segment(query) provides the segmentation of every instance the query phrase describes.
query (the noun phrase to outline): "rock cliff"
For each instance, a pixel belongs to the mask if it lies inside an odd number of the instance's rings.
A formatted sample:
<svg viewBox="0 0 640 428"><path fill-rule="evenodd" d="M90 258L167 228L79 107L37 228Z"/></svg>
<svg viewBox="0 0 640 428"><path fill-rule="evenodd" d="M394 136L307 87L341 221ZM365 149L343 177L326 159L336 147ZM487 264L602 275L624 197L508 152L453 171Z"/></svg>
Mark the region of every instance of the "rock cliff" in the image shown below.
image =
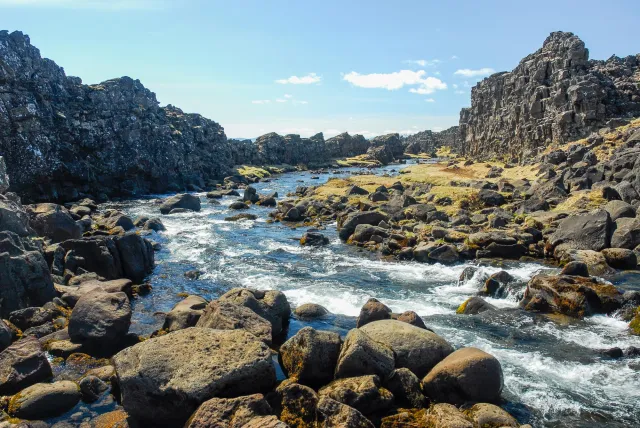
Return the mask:
<svg viewBox="0 0 640 428"><path fill-rule="evenodd" d="M442 146L448 146L456 149L460 147L459 126L455 126L439 132L435 132L430 130L423 131L406 137L403 142L404 150L407 153L415 154L424 153L430 153L435 151Z"/></svg>
<svg viewBox="0 0 640 428"><path fill-rule="evenodd" d="M604 126L613 118L640 116L640 54L623 58L613 56L605 61L589 60L589 53L583 41L573 34L566 32L554 32L545 41L542 48L523 59L513 71L494 74L478 83L471 91L471 107L462 110L460 116L460 137L462 141L461 151L469 155L481 157L504 156L531 159L542 148L552 143L562 143L585 137Z"/></svg>

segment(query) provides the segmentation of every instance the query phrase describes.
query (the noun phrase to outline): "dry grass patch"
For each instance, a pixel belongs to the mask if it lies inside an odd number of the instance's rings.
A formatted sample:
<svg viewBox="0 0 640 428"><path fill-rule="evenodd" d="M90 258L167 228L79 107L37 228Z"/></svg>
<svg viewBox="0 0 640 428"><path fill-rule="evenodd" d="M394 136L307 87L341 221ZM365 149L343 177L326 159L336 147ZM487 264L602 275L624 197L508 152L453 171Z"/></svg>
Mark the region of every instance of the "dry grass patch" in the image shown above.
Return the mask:
<svg viewBox="0 0 640 428"><path fill-rule="evenodd" d="M607 200L602 197L602 190L583 190L581 191L572 192L568 199L555 207L552 211L571 212L579 210L590 210L598 208L606 204Z"/></svg>

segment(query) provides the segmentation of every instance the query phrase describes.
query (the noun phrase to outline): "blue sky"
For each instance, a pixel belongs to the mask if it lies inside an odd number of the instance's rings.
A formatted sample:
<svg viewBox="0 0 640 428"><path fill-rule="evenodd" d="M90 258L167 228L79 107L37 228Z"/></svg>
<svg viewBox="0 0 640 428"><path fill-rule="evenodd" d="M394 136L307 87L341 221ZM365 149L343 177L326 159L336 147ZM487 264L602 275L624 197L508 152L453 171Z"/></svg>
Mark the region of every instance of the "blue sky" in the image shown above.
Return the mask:
<svg viewBox="0 0 640 428"><path fill-rule="evenodd" d="M470 86L490 72L514 69L521 58L539 48L552 30L572 31L584 40L593 59L605 59L614 54L624 56L640 52L640 1L491 1L393 1L325 0L321 2L265 0L260 1L168 0L0 0L0 29L19 30L29 35L44 57L53 59L70 75L80 76L86 84L126 75L140 80L156 94L161 104L173 104L188 112L197 112L220 123L229 137L255 137L270 131L307 135L322 131L329 137L343 131L363 133L366 137L389 132L411 133L426 129L439 130L457 124L460 108L470 104Z"/></svg>

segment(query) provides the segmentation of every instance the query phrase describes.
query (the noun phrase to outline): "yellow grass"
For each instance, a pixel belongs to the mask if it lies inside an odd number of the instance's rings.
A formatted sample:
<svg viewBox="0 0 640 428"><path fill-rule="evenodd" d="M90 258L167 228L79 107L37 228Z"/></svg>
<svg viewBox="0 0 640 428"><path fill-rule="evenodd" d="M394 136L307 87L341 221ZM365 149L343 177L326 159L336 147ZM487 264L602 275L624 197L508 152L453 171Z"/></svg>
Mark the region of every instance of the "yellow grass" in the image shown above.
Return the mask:
<svg viewBox="0 0 640 428"><path fill-rule="evenodd" d="M554 208L553 211L566 211L571 212L579 210L589 210L601 207L606 204L607 200L603 198L601 190L584 190L582 191L575 191L570 194L569 198Z"/></svg>

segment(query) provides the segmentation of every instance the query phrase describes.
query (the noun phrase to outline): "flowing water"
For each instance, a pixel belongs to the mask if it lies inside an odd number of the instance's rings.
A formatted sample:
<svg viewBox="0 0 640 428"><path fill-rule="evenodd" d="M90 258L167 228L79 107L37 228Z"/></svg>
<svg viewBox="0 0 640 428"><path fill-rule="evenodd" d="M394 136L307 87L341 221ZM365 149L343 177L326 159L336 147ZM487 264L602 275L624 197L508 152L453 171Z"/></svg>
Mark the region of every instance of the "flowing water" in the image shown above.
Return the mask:
<svg viewBox="0 0 640 428"><path fill-rule="evenodd" d="M225 197L218 206L211 203L202 195L202 212L162 216L167 231L149 236L163 246L156 256L157 267L150 279L154 291L135 301L132 330L141 334L148 334L161 326L162 318L158 312L168 311L180 298L177 293L198 294L212 300L234 286L282 290L293 305L311 302L323 305L337 316L311 323L315 328L336 330L342 334L355 327L355 319L362 305L372 296L381 300L395 312L413 310L423 317L426 324L456 347L475 346L497 356L504 370L503 406L523 423L549 427L640 426L640 358L609 359L602 357L598 350L614 347L640 346L640 338L629 335L626 323L613 317L596 316L581 320L554 319L521 311L517 306L518 290L504 299L487 299L502 310L474 316L455 315L457 306L480 289L482 272L491 273L504 269L520 280L523 288L529 278L542 271L557 271L540 264L515 262L500 266L480 265L480 271L466 283L458 283L459 275L470 263L453 266L385 261L378 256L341 243L337 237L335 223L322 232L331 239L330 245L320 248L303 248L297 241L304 231L265 221L271 208L253 207L249 211L259 216L255 221L227 222L223 218L232 214L227 206L237 198ZM348 175L357 169L341 169L339 174L324 174L316 181L309 172L285 173L268 182L254 185L261 194L277 190L281 198L298 186L319 184L331 177ZM156 198L109 204L132 215L159 216ZM196 269L204 273L198 280L185 280L184 273ZM308 323L292 320L289 336ZM375 172L395 175L400 166L389 166ZM635 281L625 280L616 284L623 288L634 288Z"/></svg>

